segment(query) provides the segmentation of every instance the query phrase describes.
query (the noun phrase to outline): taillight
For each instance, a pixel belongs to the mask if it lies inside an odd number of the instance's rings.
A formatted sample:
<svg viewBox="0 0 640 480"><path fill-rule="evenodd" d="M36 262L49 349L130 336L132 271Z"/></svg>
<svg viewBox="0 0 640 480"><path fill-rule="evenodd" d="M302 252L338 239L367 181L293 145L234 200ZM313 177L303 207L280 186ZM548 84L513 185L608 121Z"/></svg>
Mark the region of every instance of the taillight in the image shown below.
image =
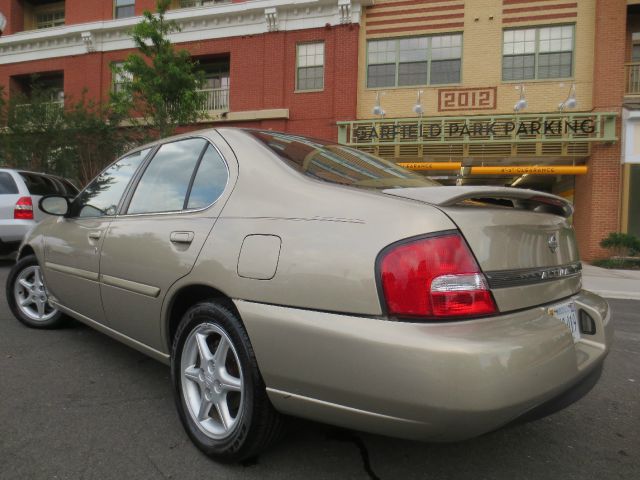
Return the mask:
<svg viewBox="0 0 640 480"><path fill-rule="evenodd" d="M31 197L21 197L17 202L14 209L14 219L25 220L34 220L33 206Z"/></svg>
<svg viewBox="0 0 640 480"><path fill-rule="evenodd" d="M451 233L417 240L389 247L382 255L379 266L383 292L389 314L406 317L445 318L478 316L492 314L498 311L485 278L462 236L456 233Z"/></svg>

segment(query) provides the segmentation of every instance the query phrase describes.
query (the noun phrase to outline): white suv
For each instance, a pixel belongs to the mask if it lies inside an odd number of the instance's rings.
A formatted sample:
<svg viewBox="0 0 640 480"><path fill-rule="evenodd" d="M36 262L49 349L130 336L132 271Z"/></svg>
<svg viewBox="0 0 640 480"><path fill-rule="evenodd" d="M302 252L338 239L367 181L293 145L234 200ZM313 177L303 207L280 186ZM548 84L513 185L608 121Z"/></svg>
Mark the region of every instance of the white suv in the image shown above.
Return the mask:
<svg viewBox="0 0 640 480"><path fill-rule="evenodd" d="M12 169L0 169L0 255L5 255L16 250L25 235L35 224L46 216L38 207L39 200L42 196L52 194L75 197L79 190L69 181L57 176Z"/></svg>

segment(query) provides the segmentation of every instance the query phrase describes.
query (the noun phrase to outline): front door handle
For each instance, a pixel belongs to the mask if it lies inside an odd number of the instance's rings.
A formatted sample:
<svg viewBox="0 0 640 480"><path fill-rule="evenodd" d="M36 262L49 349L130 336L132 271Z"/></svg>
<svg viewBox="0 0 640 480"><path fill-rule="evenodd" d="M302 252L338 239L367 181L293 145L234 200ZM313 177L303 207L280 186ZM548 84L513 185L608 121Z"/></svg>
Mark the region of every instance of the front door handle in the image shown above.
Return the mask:
<svg viewBox="0 0 640 480"><path fill-rule="evenodd" d="M99 240L101 237L101 231L92 231L88 233L88 238L92 240Z"/></svg>
<svg viewBox="0 0 640 480"><path fill-rule="evenodd" d="M194 237L194 232L188 231L175 231L170 233L170 240L172 243L189 244L193 241Z"/></svg>

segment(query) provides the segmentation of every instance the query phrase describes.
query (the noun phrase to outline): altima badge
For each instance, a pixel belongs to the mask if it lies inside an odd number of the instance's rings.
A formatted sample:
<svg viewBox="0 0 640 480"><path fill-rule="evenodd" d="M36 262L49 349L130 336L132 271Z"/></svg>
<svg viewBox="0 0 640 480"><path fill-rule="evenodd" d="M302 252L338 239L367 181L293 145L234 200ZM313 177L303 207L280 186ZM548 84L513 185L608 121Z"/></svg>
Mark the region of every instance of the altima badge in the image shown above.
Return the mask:
<svg viewBox="0 0 640 480"><path fill-rule="evenodd" d="M553 234L549 236L548 245L552 253L555 253L559 246L557 238L555 234Z"/></svg>

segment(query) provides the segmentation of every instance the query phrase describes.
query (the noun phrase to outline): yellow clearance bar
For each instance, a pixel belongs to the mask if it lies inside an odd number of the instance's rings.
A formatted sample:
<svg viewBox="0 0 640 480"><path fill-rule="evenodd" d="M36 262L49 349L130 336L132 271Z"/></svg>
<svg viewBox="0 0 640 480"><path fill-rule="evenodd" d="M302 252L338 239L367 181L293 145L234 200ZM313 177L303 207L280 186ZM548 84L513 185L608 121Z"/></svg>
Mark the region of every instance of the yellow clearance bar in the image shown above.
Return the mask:
<svg viewBox="0 0 640 480"><path fill-rule="evenodd" d="M588 170L587 166L556 165L558 166L471 166L469 174L482 175L521 175L525 174L532 175L585 175ZM406 163L398 163L399 166L412 170L419 171L442 170L458 170L463 165L459 162L416 162Z"/></svg>
<svg viewBox="0 0 640 480"><path fill-rule="evenodd" d="M525 174L532 175L585 175L587 172L587 166L519 166L491 167L475 166L471 168L471 174L490 175L521 175Z"/></svg>
<svg viewBox="0 0 640 480"><path fill-rule="evenodd" d="M435 170L457 170L461 168L461 162L413 162L411 163L398 163L399 166L412 170L420 171Z"/></svg>

